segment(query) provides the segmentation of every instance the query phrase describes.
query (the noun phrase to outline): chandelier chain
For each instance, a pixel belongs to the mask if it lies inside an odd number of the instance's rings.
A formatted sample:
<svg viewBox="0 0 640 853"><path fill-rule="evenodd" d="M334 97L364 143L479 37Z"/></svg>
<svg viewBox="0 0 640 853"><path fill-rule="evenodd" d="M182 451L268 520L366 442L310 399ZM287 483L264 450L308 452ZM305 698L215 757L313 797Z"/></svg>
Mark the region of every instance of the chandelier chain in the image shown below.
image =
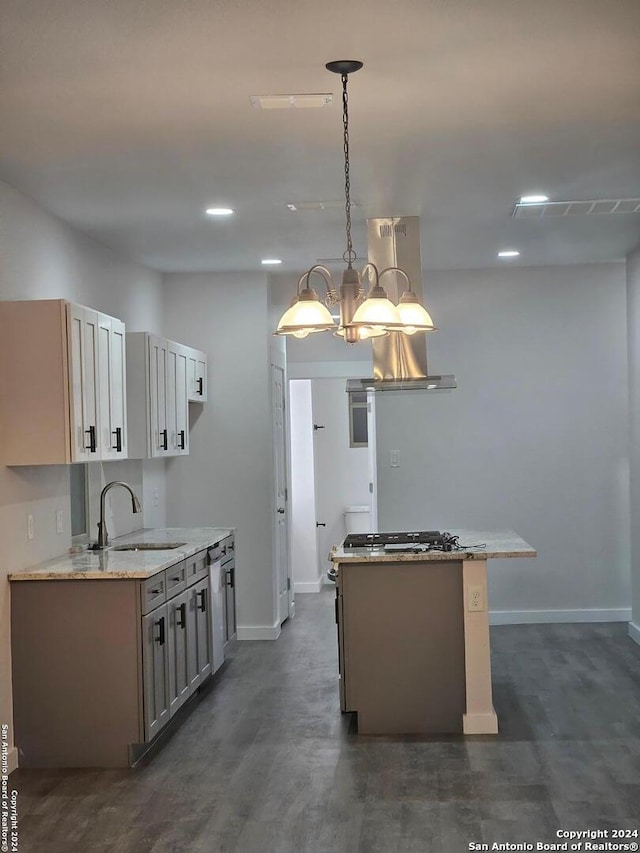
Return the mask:
<svg viewBox="0 0 640 853"><path fill-rule="evenodd" d="M351 227L350 175L349 144L349 126L348 103L348 96L347 85L348 75L344 72L341 76L343 88L343 125L344 155L345 193L345 204L346 226L347 248L343 256L350 270L356 257L352 244Z"/></svg>

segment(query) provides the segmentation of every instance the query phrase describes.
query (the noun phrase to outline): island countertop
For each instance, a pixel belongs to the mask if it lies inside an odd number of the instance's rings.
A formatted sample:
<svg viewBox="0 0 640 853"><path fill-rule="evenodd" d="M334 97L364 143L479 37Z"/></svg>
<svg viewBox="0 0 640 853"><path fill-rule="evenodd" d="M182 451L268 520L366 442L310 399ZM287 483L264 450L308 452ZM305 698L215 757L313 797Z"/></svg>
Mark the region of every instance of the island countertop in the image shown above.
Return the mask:
<svg viewBox="0 0 640 853"><path fill-rule="evenodd" d="M8 579L13 582L30 580L129 579L145 579L225 538L235 532L234 528L203 527L199 528L145 528L112 540L108 548L102 551L85 550L79 553L64 555L9 574ZM114 548L133 543L166 544L180 542L177 548L142 551L119 551Z"/></svg>
<svg viewBox="0 0 640 853"><path fill-rule="evenodd" d="M355 548L345 549L341 546L332 549L331 558L333 564L379 562L408 562L482 560L493 558L505 558L536 557L538 552L512 530L498 531L451 529L446 532L458 538L458 549L450 551L418 550L409 552L387 551L382 548Z"/></svg>

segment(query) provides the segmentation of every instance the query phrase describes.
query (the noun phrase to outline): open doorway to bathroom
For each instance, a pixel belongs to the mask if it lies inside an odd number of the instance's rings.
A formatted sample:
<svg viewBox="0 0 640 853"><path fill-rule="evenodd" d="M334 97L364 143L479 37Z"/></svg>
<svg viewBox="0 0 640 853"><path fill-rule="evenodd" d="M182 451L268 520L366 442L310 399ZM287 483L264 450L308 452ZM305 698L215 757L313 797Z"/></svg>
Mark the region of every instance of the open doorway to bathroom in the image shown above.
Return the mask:
<svg viewBox="0 0 640 853"><path fill-rule="evenodd" d="M319 592L331 565L328 555L332 546L340 543L345 535L345 511L355 506L370 506L370 455L376 450L363 441L362 420L356 412L358 426L357 441L353 441L353 401L351 407L344 377L343 378L295 379L289 382L289 411L291 446L291 559L294 593Z"/></svg>

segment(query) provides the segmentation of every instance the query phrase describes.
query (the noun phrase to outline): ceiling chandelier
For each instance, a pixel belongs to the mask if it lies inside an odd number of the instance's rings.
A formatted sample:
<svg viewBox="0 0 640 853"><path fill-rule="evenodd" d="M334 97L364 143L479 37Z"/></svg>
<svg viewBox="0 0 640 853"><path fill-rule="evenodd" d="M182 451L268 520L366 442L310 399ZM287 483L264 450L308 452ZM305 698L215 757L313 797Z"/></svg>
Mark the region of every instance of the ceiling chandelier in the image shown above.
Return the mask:
<svg viewBox="0 0 640 853"><path fill-rule="evenodd" d="M330 71L341 75L342 82L346 233L346 249L342 257L347 266L342 275L342 282L338 292L329 269L319 264L313 266L298 279L296 295L280 320L275 334L304 338L312 333L331 330L350 344L395 332L411 333L435 330L434 323L412 288L411 281L405 271L397 267L389 267L379 272L374 264L368 262L360 272L353 265L357 257L352 245L351 228L348 94L347 89L348 75L362 69L363 63L354 59L328 62L326 68ZM396 306L388 297L380 281L391 272L406 279L406 288ZM326 297L323 304L311 284L312 275L319 278L326 288ZM336 323L328 309L340 305L340 323ZM362 281L366 276L371 284L367 293L363 287Z"/></svg>

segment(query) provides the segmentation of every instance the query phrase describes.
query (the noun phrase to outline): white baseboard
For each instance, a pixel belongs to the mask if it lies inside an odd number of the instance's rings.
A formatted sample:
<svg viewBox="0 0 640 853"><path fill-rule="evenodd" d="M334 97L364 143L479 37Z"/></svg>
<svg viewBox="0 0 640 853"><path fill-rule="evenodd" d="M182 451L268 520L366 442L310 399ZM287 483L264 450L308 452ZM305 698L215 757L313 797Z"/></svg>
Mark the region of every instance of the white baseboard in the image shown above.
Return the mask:
<svg viewBox="0 0 640 853"><path fill-rule="evenodd" d="M640 645L640 626L631 621L629 621L628 631L630 638Z"/></svg>
<svg viewBox="0 0 640 853"><path fill-rule="evenodd" d="M237 631L237 638L239 641L250 640L276 640L280 636L281 630L280 623L276 622L271 626L238 626Z"/></svg>
<svg viewBox="0 0 640 853"><path fill-rule="evenodd" d="M323 583L323 578L321 577L313 582L294 582L293 586L294 590L294 594L318 593L322 589Z"/></svg>
<svg viewBox="0 0 640 853"><path fill-rule="evenodd" d="M7 759L7 766L9 774L18 768L18 751L16 747L12 747L8 750Z"/></svg>
<svg viewBox="0 0 640 853"><path fill-rule="evenodd" d="M495 625L550 623L577 623L600 622L618 622L629 621L631 617L631 608L616 608L614 609L587 609L565 610L544 610L536 611L532 610L514 611L489 611L489 625Z"/></svg>

